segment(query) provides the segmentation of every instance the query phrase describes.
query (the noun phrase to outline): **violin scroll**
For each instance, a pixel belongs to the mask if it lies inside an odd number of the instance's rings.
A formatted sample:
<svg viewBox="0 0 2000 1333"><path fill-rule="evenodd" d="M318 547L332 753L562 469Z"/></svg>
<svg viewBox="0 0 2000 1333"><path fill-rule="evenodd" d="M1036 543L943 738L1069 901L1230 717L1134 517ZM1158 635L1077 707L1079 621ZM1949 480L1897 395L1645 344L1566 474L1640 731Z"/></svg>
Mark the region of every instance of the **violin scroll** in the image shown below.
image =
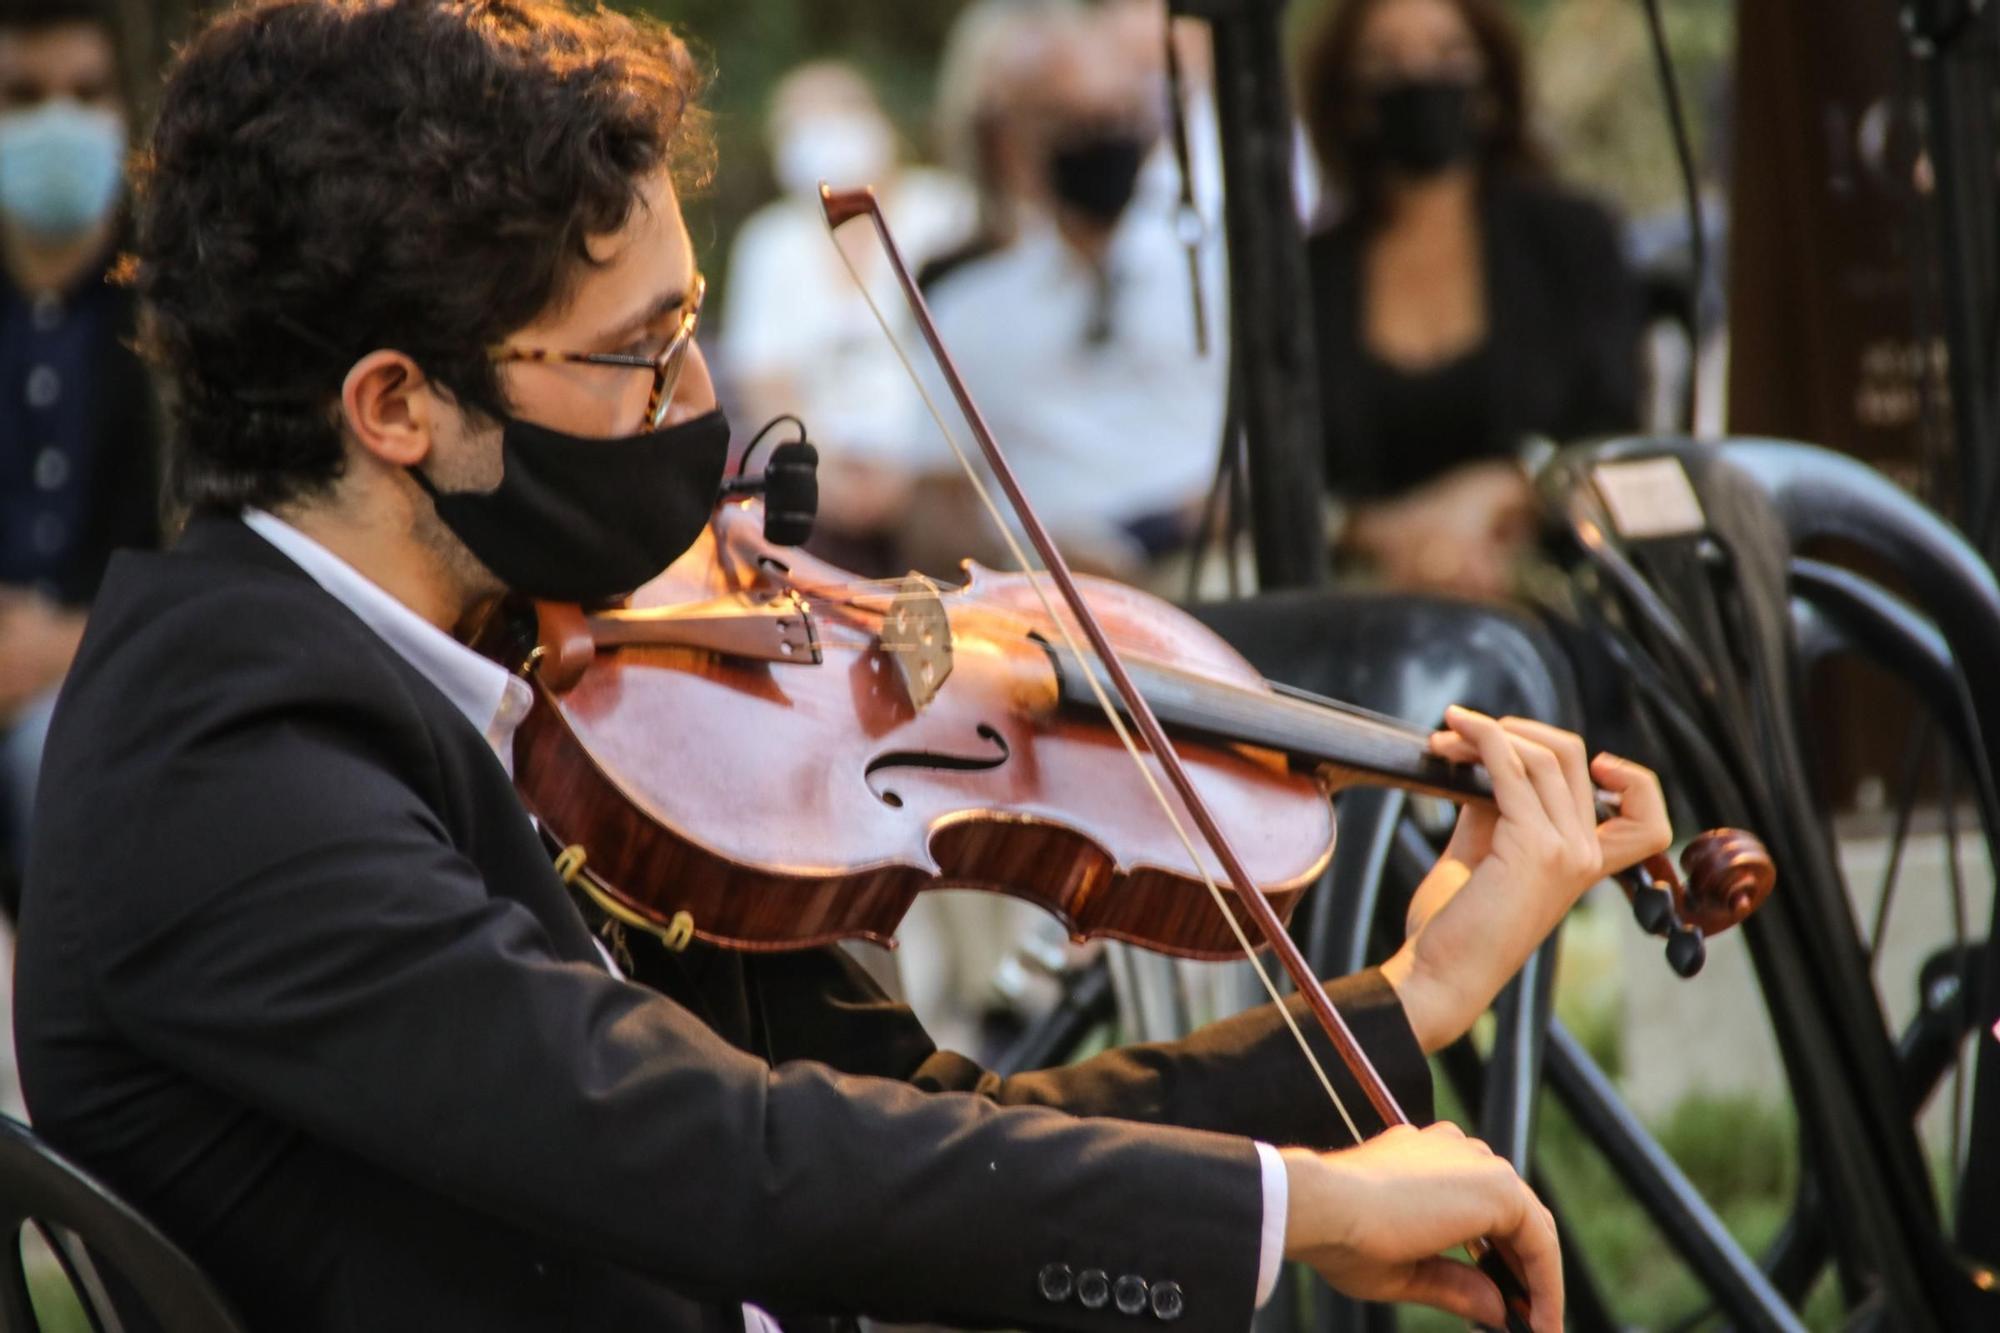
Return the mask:
<svg viewBox="0 0 2000 1333"><path fill-rule="evenodd" d="M1720 828L1704 832L1689 843L1680 859L1687 883L1680 909L1683 919L1710 935L1739 924L1756 911L1775 889L1776 869L1767 849L1755 835L1740 829Z"/></svg>
<svg viewBox="0 0 2000 1333"><path fill-rule="evenodd" d="M1643 931L1666 938L1666 956L1673 971L1684 979L1697 974L1705 962L1705 937L1742 923L1761 905L1776 885L1775 865L1760 840L1744 830L1723 828L1703 832L1684 849L1681 860L1685 881L1664 855L1655 856L1617 876L1631 903L1635 918Z"/></svg>

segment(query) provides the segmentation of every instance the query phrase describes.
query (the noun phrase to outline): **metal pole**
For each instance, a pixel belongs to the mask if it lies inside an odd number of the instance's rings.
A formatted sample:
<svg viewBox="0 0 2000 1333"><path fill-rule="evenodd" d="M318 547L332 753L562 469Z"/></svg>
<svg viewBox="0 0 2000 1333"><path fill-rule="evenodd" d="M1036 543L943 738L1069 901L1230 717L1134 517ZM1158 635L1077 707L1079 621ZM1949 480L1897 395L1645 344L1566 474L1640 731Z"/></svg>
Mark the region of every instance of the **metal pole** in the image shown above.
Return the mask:
<svg viewBox="0 0 2000 1333"><path fill-rule="evenodd" d="M1207 21L1214 37L1216 115L1222 144L1230 289L1230 353L1241 392L1241 420L1247 444L1252 535L1260 586L1263 590L1324 584L1330 571L1323 535L1321 428L1306 255L1293 189L1294 119L1282 41L1284 0L1169 0L1169 13Z"/></svg>

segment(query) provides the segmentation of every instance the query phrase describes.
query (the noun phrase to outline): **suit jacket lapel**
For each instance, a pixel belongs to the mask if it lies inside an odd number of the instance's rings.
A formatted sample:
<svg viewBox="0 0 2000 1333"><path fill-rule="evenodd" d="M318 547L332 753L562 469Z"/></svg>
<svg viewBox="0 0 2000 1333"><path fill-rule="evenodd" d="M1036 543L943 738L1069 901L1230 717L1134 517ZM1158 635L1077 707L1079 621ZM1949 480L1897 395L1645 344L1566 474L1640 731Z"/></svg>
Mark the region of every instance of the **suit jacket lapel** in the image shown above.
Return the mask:
<svg viewBox="0 0 2000 1333"><path fill-rule="evenodd" d="M539 837L501 767L493 759L489 743L427 677L342 606L368 649L356 655L381 661L404 682L423 716L438 763L439 794L431 799L435 812L461 852L476 863L491 893L520 902L536 916L566 959L601 966L603 960L569 891L551 866ZM209 511L192 516L174 552L300 580L302 595L332 598L304 570L232 514Z"/></svg>

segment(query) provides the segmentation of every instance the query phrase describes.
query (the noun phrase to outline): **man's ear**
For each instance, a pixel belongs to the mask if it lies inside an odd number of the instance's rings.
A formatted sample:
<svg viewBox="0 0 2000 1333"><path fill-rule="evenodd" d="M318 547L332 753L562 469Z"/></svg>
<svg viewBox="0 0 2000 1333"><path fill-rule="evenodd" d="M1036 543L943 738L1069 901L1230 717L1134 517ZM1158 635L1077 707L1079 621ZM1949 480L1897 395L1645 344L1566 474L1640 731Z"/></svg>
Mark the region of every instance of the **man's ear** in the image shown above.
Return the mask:
<svg viewBox="0 0 2000 1333"><path fill-rule="evenodd" d="M406 468L421 463L431 451L437 399L421 369L407 354L382 348L365 355L350 368L343 384L341 403L345 425L363 450L393 467Z"/></svg>

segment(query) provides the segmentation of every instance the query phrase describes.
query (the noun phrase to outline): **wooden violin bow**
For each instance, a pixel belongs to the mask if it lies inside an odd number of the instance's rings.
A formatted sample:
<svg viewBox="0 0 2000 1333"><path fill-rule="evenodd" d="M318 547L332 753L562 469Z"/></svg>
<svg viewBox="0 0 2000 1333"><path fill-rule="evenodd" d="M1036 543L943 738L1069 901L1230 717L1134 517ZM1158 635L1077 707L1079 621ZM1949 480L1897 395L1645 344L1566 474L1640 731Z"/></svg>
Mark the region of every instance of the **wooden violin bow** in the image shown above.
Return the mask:
<svg viewBox="0 0 2000 1333"><path fill-rule="evenodd" d="M869 220L902 289L911 312L984 457L1063 600L1111 680L1124 709L1197 826L1265 943L1277 956L1317 1022L1385 1125L1395 1126L1411 1123L1266 898L1254 883L1184 767L1175 748L1079 590L1067 562L1035 512L945 348L925 302L870 189L835 191L821 184L821 201L830 231L861 217ZM1467 1246L1474 1260L1499 1289L1506 1306L1509 1333L1530 1333L1530 1308L1525 1285L1490 1242L1480 1237ZM1363 1137L1301 1034L1301 1047L1357 1142ZM1238 930L1247 957L1254 959L1254 948ZM1235 922L1217 893L1219 907ZM1280 1004L1280 1011L1290 1023L1290 1011Z"/></svg>

